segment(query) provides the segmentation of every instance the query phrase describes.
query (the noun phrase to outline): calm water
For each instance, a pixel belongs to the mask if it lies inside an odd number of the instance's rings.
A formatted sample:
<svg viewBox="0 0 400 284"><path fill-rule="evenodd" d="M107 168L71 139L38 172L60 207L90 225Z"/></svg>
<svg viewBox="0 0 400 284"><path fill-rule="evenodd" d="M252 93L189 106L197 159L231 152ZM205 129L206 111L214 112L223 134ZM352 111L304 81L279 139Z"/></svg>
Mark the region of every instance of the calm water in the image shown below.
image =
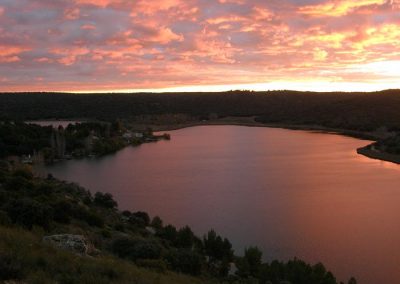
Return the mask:
<svg viewBox="0 0 400 284"><path fill-rule="evenodd" d="M286 260L295 256L313 263L321 261L341 280L346 280L353 275L363 284L390 283L400 283L400 166L370 159L356 154L356 149L370 142L336 135L277 129L230 126L204 126L171 131L172 140L125 149L114 155L102 158L66 162L46 168L58 178L77 182L93 191L112 192L122 209L143 210L177 226L188 224L199 234L204 234L210 227L229 238L239 254L248 245L257 245L264 251L265 260L277 259Z"/></svg>

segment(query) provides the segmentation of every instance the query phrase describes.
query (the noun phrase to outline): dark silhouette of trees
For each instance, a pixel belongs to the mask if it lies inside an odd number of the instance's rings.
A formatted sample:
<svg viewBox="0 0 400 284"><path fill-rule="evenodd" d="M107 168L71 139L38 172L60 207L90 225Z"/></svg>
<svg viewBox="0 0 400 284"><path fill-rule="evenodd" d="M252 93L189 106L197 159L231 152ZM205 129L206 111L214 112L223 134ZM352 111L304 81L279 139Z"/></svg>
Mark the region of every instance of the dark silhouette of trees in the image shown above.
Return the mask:
<svg viewBox="0 0 400 284"><path fill-rule="evenodd" d="M116 201L113 198L112 194L108 193L106 193L96 192L94 196L94 204L98 205L98 206L110 209L113 209L117 207L118 205Z"/></svg>
<svg viewBox="0 0 400 284"><path fill-rule="evenodd" d="M192 119L198 120L211 117L239 116L257 116L258 121L267 123L314 124L336 128L366 131L385 126L389 129L400 129L400 113L396 110L400 109L400 90L387 90L382 92L370 93L323 93L284 91L261 92L239 91L220 93L129 94L64 94L48 93L0 94L0 119L24 120L33 119L66 118L71 119L79 117L112 121L119 119L129 119L138 120L163 115L163 121L171 124L175 122L183 122L176 116L182 116L183 120ZM120 125L116 122L112 124L113 131L118 131ZM166 115L171 115L175 119L167 119ZM154 122L159 123L155 118Z"/></svg>

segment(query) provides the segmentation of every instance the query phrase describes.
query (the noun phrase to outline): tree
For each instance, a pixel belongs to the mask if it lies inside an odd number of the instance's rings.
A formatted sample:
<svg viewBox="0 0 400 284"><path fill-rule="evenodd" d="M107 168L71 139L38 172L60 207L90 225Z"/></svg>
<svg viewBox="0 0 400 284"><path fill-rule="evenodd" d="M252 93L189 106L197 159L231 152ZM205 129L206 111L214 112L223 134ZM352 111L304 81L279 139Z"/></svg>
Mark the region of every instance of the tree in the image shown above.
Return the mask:
<svg viewBox="0 0 400 284"><path fill-rule="evenodd" d="M162 219L158 216L155 216L152 220L150 225L154 228L158 230L162 229L163 227L163 223Z"/></svg>
<svg viewBox="0 0 400 284"><path fill-rule="evenodd" d="M191 227L185 226L179 230L177 236L176 245L177 247L186 248L192 248L195 238L194 234L190 228Z"/></svg>
<svg viewBox="0 0 400 284"><path fill-rule="evenodd" d="M138 211L139 212L132 213L131 216L138 218L142 220L144 224L144 226L148 226L150 222L150 218L148 214L146 212Z"/></svg>
<svg viewBox="0 0 400 284"><path fill-rule="evenodd" d="M250 272L255 276L258 271L260 266L262 262L262 253L259 249L258 247L249 247L249 248L245 250L245 254L244 256L250 267Z"/></svg>
<svg viewBox="0 0 400 284"><path fill-rule="evenodd" d="M167 225L161 230L157 233L157 235L166 240L172 243L176 243L175 242L177 238L177 235L178 233L175 227L171 225Z"/></svg>
<svg viewBox="0 0 400 284"><path fill-rule="evenodd" d="M218 260L222 261L223 260L231 261L233 257L233 252L231 243L225 237L224 241L219 235L218 236L214 230L210 230L207 235L203 239L204 247L206 254L206 255L210 257L210 262L212 262Z"/></svg>
<svg viewBox="0 0 400 284"><path fill-rule="evenodd" d="M357 284L357 282L355 278L353 277L352 276L348 282L348 284Z"/></svg>
<svg viewBox="0 0 400 284"><path fill-rule="evenodd" d="M259 247L250 247L246 249L243 257L238 259L237 263L238 271L238 275L242 277L250 277L248 276L256 277L258 276L262 263L262 252L257 248Z"/></svg>
<svg viewBox="0 0 400 284"><path fill-rule="evenodd" d="M117 207L118 205L116 201L113 198L112 194L108 193L102 194L104 193L98 192L96 192L94 198L94 203L98 206L106 208L113 209Z"/></svg>

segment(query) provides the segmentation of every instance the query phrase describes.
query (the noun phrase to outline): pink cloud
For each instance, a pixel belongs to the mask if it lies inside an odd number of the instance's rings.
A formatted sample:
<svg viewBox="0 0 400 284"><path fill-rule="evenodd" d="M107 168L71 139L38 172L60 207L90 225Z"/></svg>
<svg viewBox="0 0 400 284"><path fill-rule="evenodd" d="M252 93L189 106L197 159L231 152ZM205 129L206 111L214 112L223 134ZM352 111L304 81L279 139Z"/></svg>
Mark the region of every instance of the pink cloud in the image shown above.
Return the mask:
<svg viewBox="0 0 400 284"><path fill-rule="evenodd" d="M86 25L82 25L80 28L83 30L96 30L96 26L94 25L89 24L84 24Z"/></svg>
<svg viewBox="0 0 400 284"><path fill-rule="evenodd" d="M400 44L400 7L396 1L378 0L363 0L357 1L341 0L288 1L234 0L203 1L199 0L166 0L160 1L134 0L65 0L61 1L29 0L30 5L23 5L23 1L7 1L0 6L0 78L7 77L8 81L2 84L1 88L26 88L39 77L43 78L42 87L49 82L48 88L71 88L77 85L84 89L163 87L171 87L175 85L253 83L287 79L296 80L377 80L393 77L381 72L375 73L347 72L352 65L362 66L372 62L398 62L400 58L398 51ZM368 65L370 69L377 65Z"/></svg>
<svg viewBox="0 0 400 284"><path fill-rule="evenodd" d="M19 55L22 53L27 51L30 50L29 48L20 46L11 46L1 45L0 43L0 63L8 63L17 62L21 60Z"/></svg>
<svg viewBox="0 0 400 284"><path fill-rule="evenodd" d="M85 55L89 53L89 49L88 49L84 47L73 47L71 48L54 48L50 49L50 53L60 56L61 57L57 60L60 64L68 66L73 64L77 61L78 57Z"/></svg>
<svg viewBox="0 0 400 284"><path fill-rule="evenodd" d="M79 18L80 14L80 9L78 8L69 8L64 11L64 15L65 19L71 20L75 20Z"/></svg>

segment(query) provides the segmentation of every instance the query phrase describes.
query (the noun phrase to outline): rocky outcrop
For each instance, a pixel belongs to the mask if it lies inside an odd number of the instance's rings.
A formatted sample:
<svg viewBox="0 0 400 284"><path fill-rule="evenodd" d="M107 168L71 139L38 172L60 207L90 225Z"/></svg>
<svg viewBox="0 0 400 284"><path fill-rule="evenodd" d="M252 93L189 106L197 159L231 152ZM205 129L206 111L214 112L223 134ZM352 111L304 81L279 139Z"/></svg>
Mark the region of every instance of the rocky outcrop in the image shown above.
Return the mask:
<svg viewBox="0 0 400 284"><path fill-rule="evenodd" d="M45 236L43 239L44 242L47 242L56 247L59 248L73 252L82 255L86 255L90 254L90 246L88 242L84 236L80 235L64 234L59 234L61 235L57 235Z"/></svg>

